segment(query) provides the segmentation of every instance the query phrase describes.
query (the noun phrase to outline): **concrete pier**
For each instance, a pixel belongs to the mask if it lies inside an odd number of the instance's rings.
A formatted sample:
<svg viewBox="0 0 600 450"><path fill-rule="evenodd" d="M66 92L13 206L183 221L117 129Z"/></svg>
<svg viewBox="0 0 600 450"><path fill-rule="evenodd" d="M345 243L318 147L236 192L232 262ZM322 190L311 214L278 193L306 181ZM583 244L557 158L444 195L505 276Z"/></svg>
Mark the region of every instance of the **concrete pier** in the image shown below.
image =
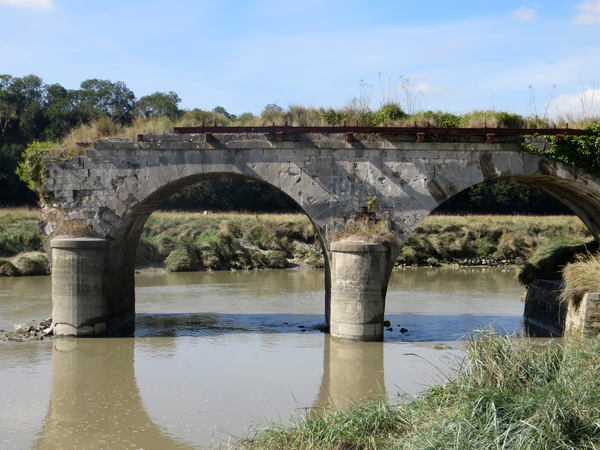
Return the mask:
<svg viewBox="0 0 600 450"><path fill-rule="evenodd" d="M105 239L85 238L64 238L51 240L52 254L52 291L53 307L52 312L55 336L97 336L106 335L107 307L103 287L105 264L108 248L108 243Z"/></svg>
<svg viewBox="0 0 600 450"><path fill-rule="evenodd" d="M382 341L385 304L385 298L391 269L389 265L388 250L385 246L377 244L361 244L346 242L336 242L331 245L331 302L330 333L335 338L354 341Z"/></svg>

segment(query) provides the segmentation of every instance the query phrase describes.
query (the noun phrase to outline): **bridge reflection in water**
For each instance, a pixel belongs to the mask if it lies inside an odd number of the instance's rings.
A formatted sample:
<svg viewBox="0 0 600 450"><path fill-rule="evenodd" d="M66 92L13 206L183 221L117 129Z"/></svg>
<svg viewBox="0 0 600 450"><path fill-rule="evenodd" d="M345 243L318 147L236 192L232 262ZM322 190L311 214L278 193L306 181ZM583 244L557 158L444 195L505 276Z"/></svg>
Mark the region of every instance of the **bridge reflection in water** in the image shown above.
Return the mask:
<svg viewBox="0 0 600 450"><path fill-rule="evenodd" d="M98 341L66 338L55 339L52 353L53 367L51 400L43 428L33 448L46 449L119 449L123 448L148 449L191 449L195 447L179 440L154 424L144 408L134 373L134 339L113 340L114 344L109 347Z"/></svg>
<svg viewBox="0 0 600 450"><path fill-rule="evenodd" d="M177 418L168 418L174 429L170 430L163 417L157 420L147 408L153 404L153 399L144 399L142 393L149 394L147 387L138 385L135 372L136 338L90 340L70 338L54 340L52 354L53 366L51 399L43 427L32 447L41 449L132 448L188 449L210 444L214 437L214 428L199 429L200 422L208 419L200 414L188 419L194 424L191 429L177 422ZM316 381L311 390L314 403L309 407L322 415L324 410L352 405L365 397L378 398L386 395L384 376L384 349L382 343L363 343L341 342L324 335L324 349L322 382L318 391ZM190 413L185 402L179 404L183 415L202 412L201 396L193 400L197 408ZM158 414L173 410L180 401L173 395ZM161 381L168 392L167 384L178 381L166 378ZM172 360L161 358L161 364L174 364ZM239 384L244 384L244 371L238 376ZM227 431L228 425L216 423L210 426L221 426ZM281 420L288 416L289 411L282 411ZM209 390L211 386L202 386L202 390ZM198 379L203 378L203 373L197 373ZM282 380L268 380L272 384ZM216 438L228 439L224 434ZM210 360L205 370L210 371ZM313 336L316 341L322 336ZM148 338L153 341L161 338Z"/></svg>

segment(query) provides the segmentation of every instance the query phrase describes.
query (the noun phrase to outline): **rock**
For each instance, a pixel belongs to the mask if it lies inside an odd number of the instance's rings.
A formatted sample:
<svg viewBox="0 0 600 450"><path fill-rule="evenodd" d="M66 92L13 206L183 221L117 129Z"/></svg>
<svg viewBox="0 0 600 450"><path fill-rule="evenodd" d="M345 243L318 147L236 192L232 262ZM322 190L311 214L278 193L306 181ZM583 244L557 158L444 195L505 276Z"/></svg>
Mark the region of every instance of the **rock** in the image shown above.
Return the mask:
<svg viewBox="0 0 600 450"><path fill-rule="evenodd" d="M401 328L400 331L402 333L406 333L409 331L405 328Z"/></svg>
<svg viewBox="0 0 600 450"><path fill-rule="evenodd" d="M303 325L301 325L297 328L305 328L305 326Z"/></svg>
<svg viewBox="0 0 600 450"><path fill-rule="evenodd" d="M316 325L315 329L321 332L327 332L329 331L329 327L325 324L320 324Z"/></svg>
<svg viewBox="0 0 600 450"><path fill-rule="evenodd" d="M49 318L42 321L38 324L38 328L43 329L50 327L52 323L52 318Z"/></svg>
<svg viewBox="0 0 600 450"><path fill-rule="evenodd" d="M33 327L26 323L20 323L14 325L14 332L22 334L27 333L32 330Z"/></svg>
<svg viewBox="0 0 600 450"><path fill-rule="evenodd" d="M307 330L306 329L302 329L301 332L306 332Z"/></svg>
<svg viewBox="0 0 600 450"><path fill-rule="evenodd" d="M384 321L383 326L385 327L389 327L391 326L391 322L389 321Z"/></svg>
<svg viewBox="0 0 600 450"><path fill-rule="evenodd" d="M433 345L433 349L440 350L446 349L450 349L452 348L443 344Z"/></svg>
<svg viewBox="0 0 600 450"><path fill-rule="evenodd" d="M386 328L388 332L389 331L393 331L393 328L389 327L391 328Z"/></svg>
<svg viewBox="0 0 600 450"><path fill-rule="evenodd" d="M42 330L43 336L53 335L53 327L49 327Z"/></svg>

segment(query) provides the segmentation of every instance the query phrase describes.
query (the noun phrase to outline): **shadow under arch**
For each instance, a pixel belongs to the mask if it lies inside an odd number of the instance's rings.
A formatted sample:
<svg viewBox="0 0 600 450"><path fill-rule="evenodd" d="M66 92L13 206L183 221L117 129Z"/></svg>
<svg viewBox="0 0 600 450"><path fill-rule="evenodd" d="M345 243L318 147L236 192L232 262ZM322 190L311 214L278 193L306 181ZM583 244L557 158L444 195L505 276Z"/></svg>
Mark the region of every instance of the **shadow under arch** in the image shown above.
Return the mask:
<svg viewBox="0 0 600 450"><path fill-rule="evenodd" d="M575 181L562 178L556 175L534 174L532 175L524 174L499 177L494 179L500 181L507 181L510 183L518 183L536 188L550 195L568 207L586 226L596 241L600 243L600 193L586 185L587 178L583 177L583 183L579 183Z"/></svg>
<svg viewBox="0 0 600 450"><path fill-rule="evenodd" d="M107 235L110 243L105 272L105 284L104 288L109 314L107 319L109 323L107 327L113 334L130 334L134 329L135 307L135 261L137 249L145 224L152 213L169 197L187 187L202 181L221 177L247 179L266 184L282 193L295 202L311 222L321 245L321 249L326 249L326 242L319 227L304 207L288 193L264 180L229 172L212 172L183 177L156 189L135 206L131 213L127 215L116 233ZM329 323L330 311L330 264L328 252L324 250L325 280L325 320Z"/></svg>
<svg viewBox="0 0 600 450"><path fill-rule="evenodd" d="M596 180L581 173L576 169L563 166L572 170L568 173L575 172L577 176L570 178L562 177L556 173L552 174L544 173L531 173L490 176L476 182L470 182L466 179L451 183L438 173L432 180L435 186L436 195L432 195L436 202L425 209L421 217L409 226L401 223L393 223L404 244L426 217L427 217L441 205L454 196L470 188L478 185L486 181L503 181L513 184L517 183L538 189L550 195L563 204L581 220L596 241L600 244L600 181ZM447 184L451 184L452 189L447 188Z"/></svg>

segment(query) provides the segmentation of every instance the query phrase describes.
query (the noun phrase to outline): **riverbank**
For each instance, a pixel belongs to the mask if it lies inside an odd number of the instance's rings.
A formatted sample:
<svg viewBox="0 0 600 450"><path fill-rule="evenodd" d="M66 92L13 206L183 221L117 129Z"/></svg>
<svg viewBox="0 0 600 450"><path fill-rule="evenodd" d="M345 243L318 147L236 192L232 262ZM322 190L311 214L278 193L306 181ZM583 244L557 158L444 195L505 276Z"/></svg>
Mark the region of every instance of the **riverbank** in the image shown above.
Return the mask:
<svg viewBox="0 0 600 450"><path fill-rule="evenodd" d="M264 214L167 212L157 211L150 216L143 230L136 258L137 268L165 269L172 272L207 270L247 270L273 268L303 267L322 268L324 264L319 241L310 220L304 214ZM397 266L438 266L442 264L465 265L503 265L521 263L537 249L551 243L578 245L590 240L591 236L581 221L574 216L428 216L410 237L397 260ZM0 209L0 276L17 276L49 273L47 259L43 254L43 236L37 228L37 211L33 209Z"/></svg>
<svg viewBox="0 0 600 450"><path fill-rule="evenodd" d="M407 449L451 448L470 449L495 448L516 449L597 448L600 441L599 427L600 407L600 338L588 339L583 341L537 347L529 340L483 333L471 337L467 344L467 357L455 378L450 378L440 386L431 388L413 401L404 401L400 396L396 405L386 400L362 402L353 407L322 414L313 413L296 421L291 427L274 425L255 431L255 435L240 441L234 448L243 449L376 449L402 448Z"/></svg>

